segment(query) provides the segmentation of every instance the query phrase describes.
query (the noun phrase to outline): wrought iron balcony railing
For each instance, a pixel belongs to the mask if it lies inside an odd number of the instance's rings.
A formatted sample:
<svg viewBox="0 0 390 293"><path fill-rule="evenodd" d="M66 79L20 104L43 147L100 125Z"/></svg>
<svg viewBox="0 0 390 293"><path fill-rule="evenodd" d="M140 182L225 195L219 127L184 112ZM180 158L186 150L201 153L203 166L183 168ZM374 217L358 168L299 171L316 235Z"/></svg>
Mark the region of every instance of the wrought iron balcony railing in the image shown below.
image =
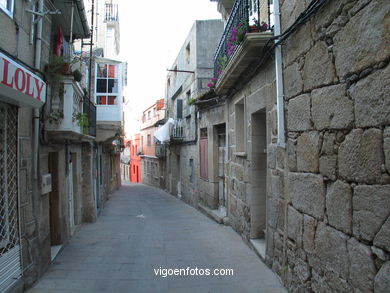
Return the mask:
<svg viewBox="0 0 390 293"><path fill-rule="evenodd" d="M87 98L86 97L83 101L83 113L85 113L87 115L89 123L88 131L88 135L96 137L96 106Z"/></svg>
<svg viewBox="0 0 390 293"><path fill-rule="evenodd" d="M182 119L176 119L174 123L172 135L173 140L174 139L183 139L184 137L184 132L183 123Z"/></svg>
<svg viewBox="0 0 390 293"><path fill-rule="evenodd" d="M119 21L118 4L114 4L106 3L105 6L105 16L104 21L107 22L117 22Z"/></svg>
<svg viewBox="0 0 390 293"><path fill-rule="evenodd" d="M272 0L236 0L232 9L224 31L214 56L214 75L217 79L224 70L233 56L243 40L246 33L257 32L269 31L271 28L270 15L271 11L270 9Z"/></svg>

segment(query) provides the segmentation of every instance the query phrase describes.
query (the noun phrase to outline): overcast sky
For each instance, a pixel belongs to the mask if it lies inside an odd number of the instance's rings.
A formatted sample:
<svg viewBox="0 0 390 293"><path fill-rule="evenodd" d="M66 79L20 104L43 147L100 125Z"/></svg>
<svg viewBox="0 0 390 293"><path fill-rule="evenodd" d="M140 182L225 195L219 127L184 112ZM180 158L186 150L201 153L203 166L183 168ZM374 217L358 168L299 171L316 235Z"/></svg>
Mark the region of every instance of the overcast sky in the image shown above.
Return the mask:
<svg viewBox="0 0 390 293"><path fill-rule="evenodd" d="M119 59L128 63L128 86L124 93L129 104L123 106L126 112L127 132L133 132L138 129L134 124L144 109L152 105L155 101L164 97L166 73L166 69L172 65L183 43L195 20L210 19L220 19L221 17L217 10L216 2L210 2L210 0L144 0L140 1L126 0L118 0L120 7L121 51ZM128 124L132 121L133 125Z"/></svg>

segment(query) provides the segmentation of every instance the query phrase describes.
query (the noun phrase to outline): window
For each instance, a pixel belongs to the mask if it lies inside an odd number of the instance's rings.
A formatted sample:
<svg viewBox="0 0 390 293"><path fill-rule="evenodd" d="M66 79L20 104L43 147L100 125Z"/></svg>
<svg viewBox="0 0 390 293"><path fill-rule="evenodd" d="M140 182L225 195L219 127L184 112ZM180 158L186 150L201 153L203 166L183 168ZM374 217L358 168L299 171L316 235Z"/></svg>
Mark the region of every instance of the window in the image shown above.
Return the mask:
<svg viewBox="0 0 390 293"><path fill-rule="evenodd" d="M151 146L151 136L149 133L147 136L147 146Z"/></svg>
<svg viewBox="0 0 390 293"><path fill-rule="evenodd" d="M143 115L142 122L145 122L146 120L146 114L144 113Z"/></svg>
<svg viewBox="0 0 390 293"><path fill-rule="evenodd" d="M200 147L200 177L204 179L208 179L208 143L207 128L204 128L200 129L200 139L199 143Z"/></svg>
<svg viewBox="0 0 390 293"><path fill-rule="evenodd" d="M188 45L186 47L185 54L186 60L189 65L190 62L190 52L191 54L190 47L190 43L188 43Z"/></svg>
<svg viewBox="0 0 390 293"><path fill-rule="evenodd" d="M151 111L149 109L148 114L148 120L152 119L151 118Z"/></svg>
<svg viewBox="0 0 390 293"><path fill-rule="evenodd" d="M245 119L244 104L242 99L241 101L236 104L235 105L235 133L236 137L235 146L235 151L238 152L245 152L245 136L246 138L245 131L246 131L245 126Z"/></svg>
<svg viewBox="0 0 390 293"><path fill-rule="evenodd" d="M176 119L182 119L183 117L183 100L181 99L177 99L176 102Z"/></svg>
<svg viewBox="0 0 390 293"><path fill-rule="evenodd" d="M153 108L153 117L156 117L156 108Z"/></svg>
<svg viewBox="0 0 390 293"><path fill-rule="evenodd" d="M119 88L118 69L118 65L97 63L97 67L96 90L97 101L96 101L98 105L116 105L117 103Z"/></svg>
<svg viewBox="0 0 390 293"><path fill-rule="evenodd" d="M12 17L13 14L14 0L0 0L0 8L8 15Z"/></svg>

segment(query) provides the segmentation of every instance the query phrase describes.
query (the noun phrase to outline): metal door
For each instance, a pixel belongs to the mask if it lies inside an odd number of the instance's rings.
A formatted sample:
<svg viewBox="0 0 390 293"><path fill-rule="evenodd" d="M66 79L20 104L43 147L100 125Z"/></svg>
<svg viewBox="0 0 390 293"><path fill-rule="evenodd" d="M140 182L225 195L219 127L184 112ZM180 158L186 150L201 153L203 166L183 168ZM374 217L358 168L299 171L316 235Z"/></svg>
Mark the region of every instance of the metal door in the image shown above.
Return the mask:
<svg viewBox="0 0 390 293"><path fill-rule="evenodd" d="M18 173L17 146L18 108L5 103L0 102L0 292L4 292L16 282L22 276L20 252L19 215L18 190Z"/></svg>

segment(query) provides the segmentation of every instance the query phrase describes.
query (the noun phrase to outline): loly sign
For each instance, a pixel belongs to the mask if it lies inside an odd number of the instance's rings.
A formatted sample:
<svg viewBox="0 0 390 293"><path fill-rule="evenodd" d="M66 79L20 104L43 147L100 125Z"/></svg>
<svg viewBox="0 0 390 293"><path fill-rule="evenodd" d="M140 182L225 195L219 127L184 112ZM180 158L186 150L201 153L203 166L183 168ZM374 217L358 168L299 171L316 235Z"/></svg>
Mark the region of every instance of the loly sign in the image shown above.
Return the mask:
<svg viewBox="0 0 390 293"><path fill-rule="evenodd" d="M5 95L9 100L15 100L19 103L34 106L41 106L45 102L46 94L46 84L43 80L33 73L12 60L8 57L1 53L0 54L0 95Z"/></svg>

